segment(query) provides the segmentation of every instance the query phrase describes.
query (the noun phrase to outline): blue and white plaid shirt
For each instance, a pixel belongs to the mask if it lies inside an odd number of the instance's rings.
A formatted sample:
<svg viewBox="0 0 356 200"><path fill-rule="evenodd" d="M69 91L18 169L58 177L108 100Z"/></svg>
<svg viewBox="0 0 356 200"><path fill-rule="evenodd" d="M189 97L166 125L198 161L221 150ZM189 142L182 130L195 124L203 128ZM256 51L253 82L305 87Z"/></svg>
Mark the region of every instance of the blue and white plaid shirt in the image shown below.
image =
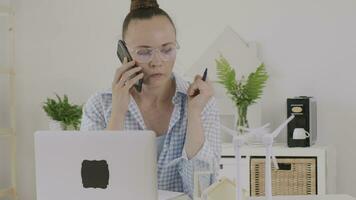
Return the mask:
<svg viewBox="0 0 356 200"><path fill-rule="evenodd" d="M158 188L162 190L166 190L179 192L183 192L192 196L194 187L194 170L205 171L210 169L214 172L210 175L206 175L200 176L199 180L202 187L206 187L216 181L218 170L218 165L220 158L221 151L220 130L220 120L216 104L215 97L211 98L203 110L201 115L205 137L205 141L202 147L199 151L192 159L188 159L185 151L183 150L187 131L187 105L188 101L187 96L187 90L190 84L174 73L173 77L176 83L176 90L172 101L174 105L174 109L170 120L168 129L162 150L157 162L158 176ZM107 127L111 115L112 103L112 93L110 89L104 92L99 92L90 97L83 109L83 114L81 126L80 130L103 130ZM125 119L125 130L146 130L145 124L139 109L133 98L131 97Z"/></svg>

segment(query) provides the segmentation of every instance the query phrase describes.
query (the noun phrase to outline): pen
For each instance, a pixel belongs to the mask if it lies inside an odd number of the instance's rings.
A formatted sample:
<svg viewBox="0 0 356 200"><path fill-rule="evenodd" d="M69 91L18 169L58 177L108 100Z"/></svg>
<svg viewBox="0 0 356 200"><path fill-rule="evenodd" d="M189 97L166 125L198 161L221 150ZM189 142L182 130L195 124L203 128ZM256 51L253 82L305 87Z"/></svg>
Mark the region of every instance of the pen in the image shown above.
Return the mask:
<svg viewBox="0 0 356 200"><path fill-rule="evenodd" d="M207 73L208 69L206 68L203 74L202 80L205 81L206 81L207 75Z"/></svg>
<svg viewBox="0 0 356 200"><path fill-rule="evenodd" d="M207 70L209 69L206 68L203 74L202 80L205 81L206 81L207 75ZM194 92L193 96L196 96L200 93L198 89Z"/></svg>

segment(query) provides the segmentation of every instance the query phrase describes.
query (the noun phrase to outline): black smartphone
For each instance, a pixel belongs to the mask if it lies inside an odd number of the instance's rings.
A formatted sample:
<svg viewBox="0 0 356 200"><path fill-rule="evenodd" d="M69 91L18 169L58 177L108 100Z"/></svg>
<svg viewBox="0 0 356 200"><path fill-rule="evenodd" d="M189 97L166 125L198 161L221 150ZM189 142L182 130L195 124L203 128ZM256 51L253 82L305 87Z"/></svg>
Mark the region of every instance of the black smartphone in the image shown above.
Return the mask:
<svg viewBox="0 0 356 200"><path fill-rule="evenodd" d="M124 62L124 58L126 57L128 62L129 62L133 60L127 48L126 44L123 40L119 40L118 42L117 51L117 55L122 63ZM143 79L140 79L140 80L136 82L134 86L138 92L141 92L142 90ZM134 75L141 73L139 72Z"/></svg>

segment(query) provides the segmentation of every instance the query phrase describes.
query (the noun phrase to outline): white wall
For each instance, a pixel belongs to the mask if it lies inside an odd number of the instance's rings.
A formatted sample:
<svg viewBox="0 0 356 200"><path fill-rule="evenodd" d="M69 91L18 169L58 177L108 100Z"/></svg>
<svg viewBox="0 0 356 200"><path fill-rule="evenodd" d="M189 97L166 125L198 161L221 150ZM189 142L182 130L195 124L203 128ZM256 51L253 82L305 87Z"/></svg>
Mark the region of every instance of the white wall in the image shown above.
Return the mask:
<svg viewBox="0 0 356 200"><path fill-rule="evenodd" d="M183 66L181 70L187 69L222 31L229 24L247 41L257 41L262 46L261 53L270 73L270 77L263 100L263 122L271 122L275 127L285 116L285 98L297 95L312 95L318 99L318 116L319 144L335 146L337 151L337 192L356 195L356 175L352 169L356 164L354 150L356 139L352 123L356 116L356 94L355 63L353 57L356 53L356 25L356 1L350 0L329 1L325 0L300 0L296 1L280 0L258 1L259 0L211 1L198 0L194 1L182 0L178 1L160 0L161 6L171 13L177 25L181 48L178 63ZM16 18L16 63L17 79L18 169L18 182L20 198L28 200L35 199L35 187L33 141L34 130L47 129L47 119L41 108L41 103L49 96L53 96L54 92L66 94L77 103L82 103L95 91L109 87L115 68L120 65L115 54L116 40L120 34L122 21L129 7L129 1L67 0L15 0Z"/></svg>

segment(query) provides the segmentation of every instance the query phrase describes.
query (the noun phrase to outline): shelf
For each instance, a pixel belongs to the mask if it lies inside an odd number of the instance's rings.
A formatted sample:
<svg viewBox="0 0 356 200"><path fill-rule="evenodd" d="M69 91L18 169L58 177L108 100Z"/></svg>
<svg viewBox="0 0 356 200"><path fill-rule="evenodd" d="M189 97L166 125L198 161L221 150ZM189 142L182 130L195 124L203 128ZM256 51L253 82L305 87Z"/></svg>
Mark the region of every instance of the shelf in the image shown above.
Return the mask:
<svg viewBox="0 0 356 200"><path fill-rule="evenodd" d="M301 147L290 148L285 145L286 144L275 143L277 144L273 144L273 152L279 156L316 156L314 155L321 156L326 156L324 155L327 149L327 147L314 145L310 147L305 147L307 148ZM246 145L241 148L241 154L249 154L257 156L264 156L266 150L264 145L262 144L253 144L249 145ZM234 149L232 144L230 143L226 143L222 144L222 155L225 156L234 156Z"/></svg>
<svg viewBox="0 0 356 200"><path fill-rule="evenodd" d="M334 174L335 169L332 169L335 164L330 162L334 162L335 158L330 156L333 152L326 146L320 146L314 145L310 147L300 147L290 148L285 144L277 143L273 145L272 151L277 159L285 159L286 163L288 159L316 159L316 166L315 164L316 174L317 194L326 194L327 185L331 184L336 180L329 179L327 184L326 176L328 178L327 174ZM240 167L242 171L241 178L243 187L250 193L251 189L254 189L251 186L252 181L251 174L253 169L255 169L251 163L255 159L257 159L253 157L264 157L266 154L266 147L262 144L253 144L249 145L246 145L241 148L240 151L242 157ZM219 173L221 178L223 175L232 179L236 176L236 163L234 149L233 144L229 143L222 144L222 149L220 165L221 169Z"/></svg>

